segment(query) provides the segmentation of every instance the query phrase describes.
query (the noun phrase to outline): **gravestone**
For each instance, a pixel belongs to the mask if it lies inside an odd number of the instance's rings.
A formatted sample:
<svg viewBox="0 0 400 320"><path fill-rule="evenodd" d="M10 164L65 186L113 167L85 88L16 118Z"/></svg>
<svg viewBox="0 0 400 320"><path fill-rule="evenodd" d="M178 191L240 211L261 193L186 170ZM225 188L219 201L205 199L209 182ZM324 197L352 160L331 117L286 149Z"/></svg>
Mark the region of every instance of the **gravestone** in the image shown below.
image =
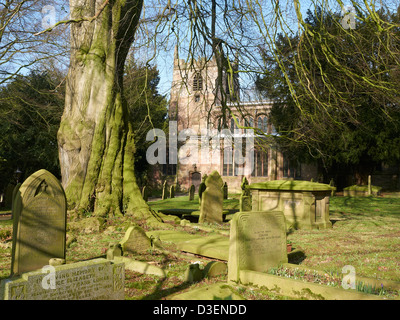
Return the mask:
<svg viewBox="0 0 400 320"><path fill-rule="evenodd" d="M124 299L124 290L125 272L124 263L117 263L101 258L92 260L60 265L47 269L28 272L21 275L22 277L6 279L1 282L0 289L0 299L9 300L109 300ZM52 272L51 275L48 271Z"/></svg>
<svg viewBox="0 0 400 320"><path fill-rule="evenodd" d="M49 172L45 170L39 170L26 179L16 194L13 207L13 215L14 219L13 230L12 259L11 274L15 275L41 268L45 265L48 265L49 259L54 258L65 259L66 237L66 199L64 191L58 179Z"/></svg>
<svg viewBox="0 0 400 320"><path fill-rule="evenodd" d="M371 179L371 175L368 175L368 196L371 196L372 194L372 188Z"/></svg>
<svg viewBox="0 0 400 320"><path fill-rule="evenodd" d="M272 267L277 267L281 264L288 262L286 243L286 234L285 217L283 213L278 211L262 212L248 211L250 212L239 212L234 215L231 221L229 248L228 271L228 280L238 282L241 270L250 270L254 271L265 272Z"/></svg>
<svg viewBox="0 0 400 320"><path fill-rule="evenodd" d="M201 204L202 196L202 195L206 188L205 181L207 178L208 177L206 173L202 178L202 181L199 186L198 190L199 200L199 204Z"/></svg>
<svg viewBox="0 0 400 320"><path fill-rule="evenodd" d="M198 191L199 197L199 204L201 205L203 193L206 189L206 186L204 182L202 182L201 184L200 182L199 189L199 193Z"/></svg>
<svg viewBox="0 0 400 320"><path fill-rule="evenodd" d="M239 205L241 213L242 212L247 211L251 211L252 209L251 199L251 195L248 181L246 177L243 177L241 185L242 192L240 198Z"/></svg>
<svg viewBox="0 0 400 320"><path fill-rule="evenodd" d="M145 202L146 201L147 203L148 199L148 190L147 186L144 186L142 189L142 196Z"/></svg>
<svg viewBox="0 0 400 320"><path fill-rule="evenodd" d="M228 274L227 273L227 265L225 262L219 261L210 261L205 267L203 271L205 277L210 278L219 276Z"/></svg>
<svg viewBox="0 0 400 320"><path fill-rule="evenodd" d="M223 197L224 199L228 199L228 187L227 182L225 182L223 188Z"/></svg>
<svg viewBox="0 0 400 320"><path fill-rule="evenodd" d="M138 225L131 225L127 230L123 238L120 242L121 247L123 253L146 253L151 247L151 242L150 238L146 235L145 231Z"/></svg>
<svg viewBox="0 0 400 320"><path fill-rule="evenodd" d="M192 283L196 282L201 281L204 277L202 270L200 269L200 265L196 263L189 265L184 274L183 279L186 282Z"/></svg>
<svg viewBox="0 0 400 320"><path fill-rule="evenodd" d="M196 187L192 184L189 189L189 199L190 201L194 200L195 188Z"/></svg>
<svg viewBox="0 0 400 320"><path fill-rule="evenodd" d="M122 247L120 243L115 243L111 242L110 244L109 242L109 246L106 252L106 259L109 260L114 260L115 257L121 257L123 254Z"/></svg>
<svg viewBox="0 0 400 320"><path fill-rule="evenodd" d="M175 196L175 186L173 185L171 185L170 190L170 198L174 198Z"/></svg>
<svg viewBox="0 0 400 320"><path fill-rule="evenodd" d="M335 186L334 179L332 178L329 183L329 187L330 185L332 189L331 194L331 196L335 196L335 192L336 190Z"/></svg>
<svg viewBox="0 0 400 320"><path fill-rule="evenodd" d="M166 180L163 184L162 193L162 200L166 200L164 199L168 198L167 191L168 193L167 188L167 182Z"/></svg>
<svg viewBox="0 0 400 320"><path fill-rule="evenodd" d="M202 194L202 198L200 208L199 223L208 222L213 222L222 223L223 219L223 193L222 189L223 185L223 181L221 177L217 171L213 171L207 178L205 181L206 188Z"/></svg>
<svg viewBox="0 0 400 320"><path fill-rule="evenodd" d="M18 190L19 191L21 184L22 183L18 183L14 188L12 196L12 212L14 212L15 198L17 194Z"/></svg>
<svg viewBox="0 0 400 320"><path fill-rule="evenodd" d="M13 192L15 188L15 185L10 183L9 183L6 188L4 194L4 198L5 208L11 209L12 207L13 196Z"/></svg>

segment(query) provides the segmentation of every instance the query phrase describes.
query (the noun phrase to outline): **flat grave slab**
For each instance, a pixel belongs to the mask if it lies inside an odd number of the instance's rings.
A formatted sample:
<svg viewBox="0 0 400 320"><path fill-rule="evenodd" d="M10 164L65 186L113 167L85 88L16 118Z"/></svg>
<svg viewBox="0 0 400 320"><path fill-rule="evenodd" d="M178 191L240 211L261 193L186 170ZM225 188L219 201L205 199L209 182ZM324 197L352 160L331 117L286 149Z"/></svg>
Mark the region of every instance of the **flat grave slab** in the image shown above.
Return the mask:
<svg viewBox="0 0 400 320"><path fill-rule="evenodd" d="M229 238L221 235L216 235L212 236L208 236L181 242L177 245L178 249L182 251L200 255L211 258L227 261L229 257Z"/></svg>
<svg viewBox="0 0 400 320"><path fill-rule="evenodd" d="M125 269L123 263L114 263L102 258L61 265L53 267L54 273L44 272L42 269L24 273L19 277L2 280L0 287L0 296L5 300L115 300L124 299L124 293Z"/></svg>
<svg viewBox="0 0 400 320"><path fill-rule="evenodd" d="M176 244L178 249L185 252L196 254L211 258L227 261L229 252L229 238L225 236L221 235L209 235L207 236L192 234L182 231L164 230L146 231L147 236L152 237L150 236L157 237L162 241L171 242Z"/></svg>

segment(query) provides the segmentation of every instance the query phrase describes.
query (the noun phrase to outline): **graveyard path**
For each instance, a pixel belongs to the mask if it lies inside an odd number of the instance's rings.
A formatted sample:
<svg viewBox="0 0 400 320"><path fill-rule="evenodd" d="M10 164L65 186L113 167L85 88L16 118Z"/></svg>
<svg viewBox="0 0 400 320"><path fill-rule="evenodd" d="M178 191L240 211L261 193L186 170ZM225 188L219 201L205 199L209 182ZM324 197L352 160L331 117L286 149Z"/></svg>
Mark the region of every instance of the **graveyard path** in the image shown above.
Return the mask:
<svg viewBox="0 0 400 320"><path fill-rule="evenodd" d="M0 220L10 220L12 218L11 214L0 214Z"/></svg>

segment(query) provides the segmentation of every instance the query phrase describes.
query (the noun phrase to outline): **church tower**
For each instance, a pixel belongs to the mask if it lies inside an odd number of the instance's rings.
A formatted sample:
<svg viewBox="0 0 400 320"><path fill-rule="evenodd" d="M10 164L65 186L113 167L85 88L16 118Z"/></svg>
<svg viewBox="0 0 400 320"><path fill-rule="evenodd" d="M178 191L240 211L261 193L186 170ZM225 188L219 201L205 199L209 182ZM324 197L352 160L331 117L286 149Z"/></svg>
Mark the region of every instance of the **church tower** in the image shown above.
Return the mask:
<svg viewBox="0 0 400 320"><path fill-rule="evenodd" d="M216 128L215 119L220 110L221 102L221 92L226 97L226 101L230 102L237 99L239 90L239 84L237 71L235 65L232 67L233 73L226 70L221 70L222 79L218 82L218 69L217 62L215 57L208 61L204 58L187 61L179 58L177 46L175 49L174 58L173 77L170 97L169 120L178 122L178 131L185 129L190 128L200 134L201 128ZM216 90L217 86L222 83L222 90Z"/></svg>

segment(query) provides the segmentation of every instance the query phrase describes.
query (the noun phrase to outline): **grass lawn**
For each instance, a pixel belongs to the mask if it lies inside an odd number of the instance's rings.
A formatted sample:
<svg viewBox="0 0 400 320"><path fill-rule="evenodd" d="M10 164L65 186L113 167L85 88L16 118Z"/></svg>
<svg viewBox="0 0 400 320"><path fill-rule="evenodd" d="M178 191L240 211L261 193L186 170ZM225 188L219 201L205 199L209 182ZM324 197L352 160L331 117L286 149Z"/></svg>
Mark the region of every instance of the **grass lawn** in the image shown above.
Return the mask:
<svg viewBox="0 0 400 320"><path fill-rule="evenodd" d="M288 235L288 239L292 241L294 247L303 250L306 258L300 263L306 266L322 268L327 271L341 274L344 265L350 265L354 267L357 275L374 278L400 281L400 198L380 197L362 197L358 198L340 197L332 197L330 203L330 216L334 223L332 229L324 230L298 230Z"/></svg>
<svg viewBox="0 0 400 320"><path fill-rule="evenodd" d="M377 197L352 198L344 197L332 197L330 203L330 214L334 228L325 230L296 230L288 235L295 249L299 249L304 252L304 257L298 261L301 265L324 270L342 276L342 269L346 264L354 267L357 275L373 278L400 281L400 197ZM195 256L182 257L158 252L154 250L145 255L132 257L138 260L148 261L167 270L168 278L161 280L155 276L145 275L127 270L125 285L126 299L160 299L172 293L188 290L202 285L225 280L224 275L212 280L206 279L194 284L186 284L182 277L189 263L200 260L204 265L211 260ZM136 221L132 216L108 220L101 230L88 233L68 229L67 240L74 238L66 251L67 263L104 256L110 242L120 241L131 222L139 223L146 230L150 229L141 221ZM0 279L8 278L11 264L11 246L12 220L0 220ZM154 210L173 209L199 210L198 198L191 202L185 197L148 202ZM283 298L265 289L236 288L245 299L279 299ZM224 200L224 210L238 210L239 204L238 195L230 195L230 199ZM168 223L168 227L191 233L204 231L196 231L192 228ZM223 226L214 226L218 228L229 229L229 223L225 222ZM174 252L174 246L170 245L169 252Z"/></svg>

